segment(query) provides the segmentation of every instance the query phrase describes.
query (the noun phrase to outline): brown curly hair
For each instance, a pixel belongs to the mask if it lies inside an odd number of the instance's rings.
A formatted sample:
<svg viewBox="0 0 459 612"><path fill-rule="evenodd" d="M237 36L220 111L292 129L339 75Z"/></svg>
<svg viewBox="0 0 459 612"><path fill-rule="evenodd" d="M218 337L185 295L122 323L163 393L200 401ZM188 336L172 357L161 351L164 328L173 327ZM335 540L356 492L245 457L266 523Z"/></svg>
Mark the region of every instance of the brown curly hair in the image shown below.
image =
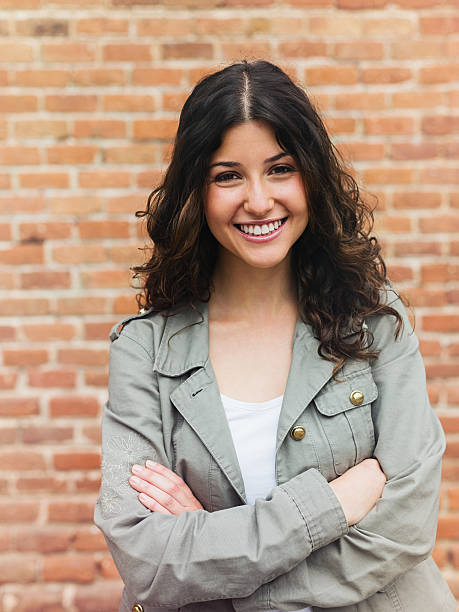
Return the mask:
<svg viewBox="0 0 459 612"><path fill-rule="evenodd" d="M140 307L166 313L177 306L187 306L209 300L213 274L218 252L218 244L208 228L203 209L203 194L211 156L220 146L224 132L230 127L251 120L265 121L273 128L278 144L295 158L302 176L308 200L309 222L303 234L292 247L292 270L299 286L299 313L303 320L311 325L320 342L319 351L321 356L334 362L336 372L346 358L365 359L377 356L377 351L371 349L372 336L362 328L365 318L377 313L395 316L397 323L395 335L399 334L403 322L397 311L385 303L382 297L387 280L385 266L377 239L370 235L373 224L372 210L363 201L356 183L339 152L333 144L319 115L304 90L295 84L283 70L268 61L258 60L251 62L244 60L205 77L197 84L183 106L170 163L162 183L149 195L146 210L135 213L139 217L146 217L147 231L153 243L149 260L144 264L133 268L135 275L144 279L144 292L137 298Z"/></svg>

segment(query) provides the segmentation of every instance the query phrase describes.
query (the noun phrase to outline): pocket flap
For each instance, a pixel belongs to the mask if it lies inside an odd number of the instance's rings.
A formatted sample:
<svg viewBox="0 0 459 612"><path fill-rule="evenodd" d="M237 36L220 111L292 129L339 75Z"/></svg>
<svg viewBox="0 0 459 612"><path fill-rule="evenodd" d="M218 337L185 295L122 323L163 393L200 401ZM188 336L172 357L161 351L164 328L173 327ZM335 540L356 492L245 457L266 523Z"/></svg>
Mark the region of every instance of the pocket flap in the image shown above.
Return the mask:
<svg viewBox="0 0 459 612"><path fill-rule="evenodd" d="M344 411L370 404L378 398L378 390L371 373L371 368L355 372L341 379L338 377L341 382L336 381L332 379L328 384L324 386L314 399L316 406L320 413L326 416L332 416Z"/></svg>

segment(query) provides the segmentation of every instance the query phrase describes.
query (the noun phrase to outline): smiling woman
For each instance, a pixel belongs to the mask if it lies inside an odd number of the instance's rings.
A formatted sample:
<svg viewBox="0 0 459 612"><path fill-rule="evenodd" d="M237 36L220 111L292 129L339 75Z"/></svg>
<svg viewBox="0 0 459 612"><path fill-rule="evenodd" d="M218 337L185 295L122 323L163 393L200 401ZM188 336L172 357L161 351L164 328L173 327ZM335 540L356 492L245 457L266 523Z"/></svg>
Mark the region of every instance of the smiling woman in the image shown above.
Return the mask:
<svg viewBox="0 0 459 612"><path fill-rule="evenodd" d="M152 245L149 261L135 269L144 281L140 313L117 324L111 331L109 398L104 411L102 485L95 513L125 585L120 611L251 612L261 610L316 612L325 608L342 612L455 612L455 601L431 557L436 528L444 434L427 398L423 362L402 301L390 284L377 240L372 234L372 216L305 92L275 65L261 60L231 65L199 81L182 109L172 159L162 184L150 195L144 215Z"/></svg>

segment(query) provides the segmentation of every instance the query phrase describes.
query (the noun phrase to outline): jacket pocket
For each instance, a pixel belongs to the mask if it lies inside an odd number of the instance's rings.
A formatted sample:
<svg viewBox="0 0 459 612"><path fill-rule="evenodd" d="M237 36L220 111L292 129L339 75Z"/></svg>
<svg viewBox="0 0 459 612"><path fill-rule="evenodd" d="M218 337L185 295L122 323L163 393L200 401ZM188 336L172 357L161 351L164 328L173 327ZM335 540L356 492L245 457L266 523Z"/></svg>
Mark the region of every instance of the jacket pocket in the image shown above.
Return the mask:
<svg viewBox="0 0 459 612"><path fill-rule="evenodd" d="M351 373L344 377L337 380L331 380L319 393L314 399L319 423L328 442L334 471L337 477L351 467L372 456L375 444L375 437L371 412L371 406L378 396L378 390L371 373L371 367Z"/></svg>

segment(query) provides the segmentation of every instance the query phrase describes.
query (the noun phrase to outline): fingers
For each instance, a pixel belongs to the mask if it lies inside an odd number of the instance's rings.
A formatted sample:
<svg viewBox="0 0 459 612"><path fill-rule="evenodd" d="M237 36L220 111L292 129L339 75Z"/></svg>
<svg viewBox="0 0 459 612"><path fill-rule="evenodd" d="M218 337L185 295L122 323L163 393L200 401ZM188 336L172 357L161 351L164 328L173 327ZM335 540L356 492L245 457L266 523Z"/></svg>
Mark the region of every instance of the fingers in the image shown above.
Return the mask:
<svg viewBox="0 0 459 612"><path fill-rule="evenodd" d="M183 506L189 504L192 496L192 492L183 480L178 475L164 467L157 464L152 467L143 467L139 465L134 465L132 469L134 476L145 482L145 491L148 495L153 496L161 503L165 500L164 493ZM157 492L162 498L155 497ZM149 490L148 485L154 486ZM172 501L168 503L171 505Z"/></svg>
<svg viewBox="0 0 459 612"><path fill-rule="evenodd" d="M130 485L137 491L142 494L139 498L142 503L151 510L158 511L151 507L152 503L153 502L164 509L169 513L174 514L178 514L182 509L182 505L176 499L166 492L147 481L136 476L132 476L129 480Z"/></svg>
<svg viewBox="0 0 459 612"><path fill-rule="evenodd" d="M153 512L158 512L166 514L173 514L162 506L154 499L150 497L144 493L142 493L137 497L143 505Z"/></svg>

